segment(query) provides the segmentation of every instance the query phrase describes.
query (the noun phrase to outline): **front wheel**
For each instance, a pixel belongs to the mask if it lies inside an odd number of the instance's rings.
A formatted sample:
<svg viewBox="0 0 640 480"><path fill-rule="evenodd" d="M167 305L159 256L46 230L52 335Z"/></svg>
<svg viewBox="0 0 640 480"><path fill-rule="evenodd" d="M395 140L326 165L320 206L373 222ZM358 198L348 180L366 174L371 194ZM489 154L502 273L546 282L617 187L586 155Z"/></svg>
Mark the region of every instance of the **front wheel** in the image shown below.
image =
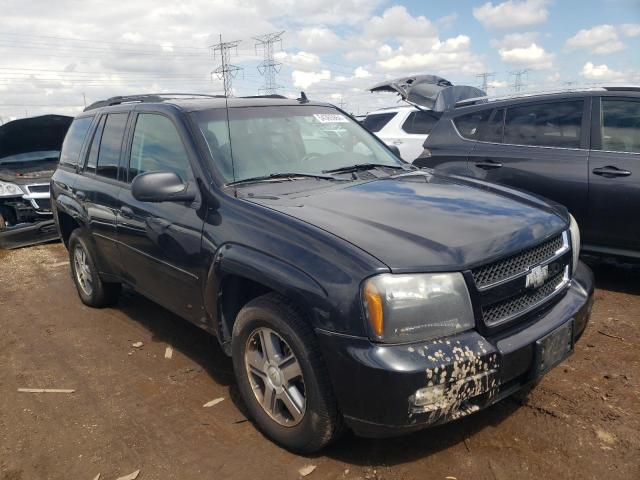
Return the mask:
<svg viewBox="0 0 640 480"><path fill-rule="evenodd" d="M332 391L329 379L313 331L303 319L302 314L282 297L274 294L268 294L251 301L240 311L234 325L232 348L234 369L240 391L251 416L260 430L282 446L296 452L307 453L318 451L334 439L340 432L342 423Z"/></svg>

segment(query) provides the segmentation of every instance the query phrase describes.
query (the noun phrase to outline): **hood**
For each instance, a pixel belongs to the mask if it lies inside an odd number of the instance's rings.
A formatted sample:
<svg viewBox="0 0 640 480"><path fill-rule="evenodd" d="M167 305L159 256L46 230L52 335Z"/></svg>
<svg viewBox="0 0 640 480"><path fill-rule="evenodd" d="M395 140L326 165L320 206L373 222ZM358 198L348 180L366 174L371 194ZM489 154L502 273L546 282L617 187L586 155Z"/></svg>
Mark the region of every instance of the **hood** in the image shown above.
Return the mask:
<svg viewBox="0 0 640 480"><path fill-rule="evenodd" d="M396 177L282 197L250 197L246 199L294 217L325 230L355 245L383 262L394 272L421 271L456 271L474 267L534 245L567 228L567 221L550 205L538 199L513 191L497 193L487 188L479 188L462 180L420 172L415 172Z"/></svg>
<svg viewBox="0 0 640 480"><path fill-rule="evenodd" d="M64 138L73 118L68 116L56 115L45 115L36 117L15 120L0 126L0 165L3 158L16 155L24 155L28 158L28 154L35 152L52 151L60 151Z"/></svg>
<svg viewBox="0 0 640 480"><path fill-rule="evenodd" d="M453 108L456 102L466 99L487 96L484 91L475 87L467 86L455 86L449 81L443 78L433 75L414 75L416 76L403 77L383 82L376 85L370 88L370 92L376 92L385 91L398 93L404 100L413 105L429 109L440 112Z"/></svg>

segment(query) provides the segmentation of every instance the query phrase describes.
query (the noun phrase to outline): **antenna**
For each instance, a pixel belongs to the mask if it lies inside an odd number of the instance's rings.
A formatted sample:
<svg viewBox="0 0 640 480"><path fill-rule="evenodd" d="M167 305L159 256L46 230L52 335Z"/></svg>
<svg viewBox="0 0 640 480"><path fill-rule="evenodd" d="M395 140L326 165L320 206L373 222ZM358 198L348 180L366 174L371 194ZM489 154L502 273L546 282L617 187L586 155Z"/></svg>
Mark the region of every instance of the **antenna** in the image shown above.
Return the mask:
<svg viewBox="0 0 640 480"><path fill-rule="evenodd" d="M511 85L513 89L516 93L521 91L524 87L525 85L522 81L522 76L527 74L530 71L526 69L522 70L514 71L509 72L509 74L514 76L514 83Z"/></svg>
<svg viewBox="0 0 640 480"><path fill-rule="evenodd" d="M212 75L216 74L223 82L225 97L233 96L232 80L236 77L237 73L243 69L230 63L231 52L234 48L237 55L237 47L240 42L240 40L228 42L222 42L222 35L220 35L220 43L210 46L214 53L214 60L219 54L221 61L221 65L211 72Z"/></svg>
<svg viewBox="0 0 640 480"><path fill-rule="evenodd" d="M476 77L477 78L481 79L481 89L486 93L488 93L489 83L495 76L495 72L482 72L484 73L477 74Z"/></svg>
<svg viewBox="0 0 640 480"><path fill-rule="evenodd" d="M277 94L277 89L282 87L276 83L275 74L279 72L282 64L274 59L274 44L279 42L282 49L282 36L286 31L281 31L253 37L256 42L255 45L256 54L262 49L264 60L256 67L265 80L264 87L259 90L259 92L268 95L272 95Z"/></svg>

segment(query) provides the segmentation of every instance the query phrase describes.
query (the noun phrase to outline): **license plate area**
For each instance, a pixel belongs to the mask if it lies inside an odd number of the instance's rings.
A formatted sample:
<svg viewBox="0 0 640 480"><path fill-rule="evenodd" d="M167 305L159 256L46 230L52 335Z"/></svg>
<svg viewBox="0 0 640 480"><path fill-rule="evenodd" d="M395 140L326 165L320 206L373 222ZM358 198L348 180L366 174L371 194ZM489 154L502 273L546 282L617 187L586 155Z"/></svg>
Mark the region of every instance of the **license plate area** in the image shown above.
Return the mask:
<svg viewBox="0 0 640 480"><path fill-rule="evenodd" d="M542 338L536 341L535 358L535 377L543 375L556 366L571 354L573 349L573 327L574 321L571 319Z"/></svg>

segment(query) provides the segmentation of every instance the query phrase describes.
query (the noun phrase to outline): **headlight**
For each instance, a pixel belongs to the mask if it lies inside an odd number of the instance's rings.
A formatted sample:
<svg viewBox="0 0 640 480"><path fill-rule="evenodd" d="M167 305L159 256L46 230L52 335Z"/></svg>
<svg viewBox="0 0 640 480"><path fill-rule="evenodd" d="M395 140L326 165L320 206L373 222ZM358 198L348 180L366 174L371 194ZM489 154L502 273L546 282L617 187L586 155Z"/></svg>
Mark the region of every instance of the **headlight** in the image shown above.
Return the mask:
<svg viewBox="0 0 640 480"><path fill-rule="evenodd" d="M435 273L431 274L383 274L369 278L362 285L362 299L372 339L380 342L397 343L423 340L445 336L473 328L474 318L471 303L465 282L461 273Z"/></svg>
<svg viewBox="0 0 640 480"><path fill-rule="evenodd" d="M572 266L573 268L572 272L575 273L577 267L580 251L580 242L581 244L580 236L580 232L579 227L574 217L570 214L570 232L572 248L573 260Z"/></svg>
<svg viewBox="0 0 640 480"><path fill-rule="evenodd" d="M5 197L22 196L24 193L18 185L12 183L4 182L0 182L0 197Z"/></svg>

